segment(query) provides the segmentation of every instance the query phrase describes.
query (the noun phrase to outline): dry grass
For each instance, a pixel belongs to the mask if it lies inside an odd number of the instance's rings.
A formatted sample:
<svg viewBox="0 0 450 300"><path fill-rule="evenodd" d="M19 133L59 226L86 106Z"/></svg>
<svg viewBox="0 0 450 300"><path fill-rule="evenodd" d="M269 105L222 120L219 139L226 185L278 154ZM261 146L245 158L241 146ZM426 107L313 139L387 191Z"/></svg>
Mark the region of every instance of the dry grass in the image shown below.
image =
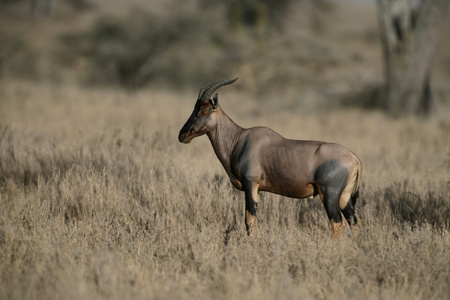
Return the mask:
<svg viewBox="0 0 450 300"><path fill-rule="evenodd" d="M244 126L268 125L289 138L316 139L339 142L358 154L364 165L362 196L356 210L363 225L362 237L355 241L347 228L339 242L331 242L328 222L320 200L295 200L262 193L255 238L249 240L245 235L243 195L233 189L205 136L187 146L177 143L177 132L191 112L196 93L174 94L151 90L130 94L120 91L82 90L72 87L38 86L13 82L0 86L0 299L235 299L242 296L251 299L346 299L447 299L450 286L450 261L449 138L450 122L442 116L429 121L388 119L378 112L344 110L308 115L297 109L289 111L263 108L244 95L234 94L232 88L221 93L222 108L238 123Z"/></svg>

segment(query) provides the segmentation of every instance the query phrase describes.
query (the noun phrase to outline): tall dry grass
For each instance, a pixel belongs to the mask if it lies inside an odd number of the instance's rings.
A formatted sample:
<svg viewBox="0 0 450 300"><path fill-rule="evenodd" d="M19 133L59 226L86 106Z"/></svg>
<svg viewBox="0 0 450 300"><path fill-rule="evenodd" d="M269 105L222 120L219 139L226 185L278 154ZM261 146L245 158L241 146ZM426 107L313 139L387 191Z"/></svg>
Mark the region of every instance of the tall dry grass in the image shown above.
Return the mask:
<svg viewBox="0 0 450 300"><path fill-rule="evenodd" d="M196 91L180 94L148 90L136 93L108 90L81 90L75 87L39 86L11 82L2 84L0 94L0 299L235 299L239 297L254 299L346 299L448 299L450 272L449 122L444 116L427 121L413 119L392 121L380 113L355 110L340 110L311 114L303 113L299 108L288 111L279 109L273 104L268 108L231 89L222 91L221 106L241 126L267 125L289 138L318 139L341 143L358 154L364 165L361 199L357 205L357 212L363 226L361 239L354 240L347 228L339 242L332 242L326 214L319 200L298 200L262 193L255 235L251 240L245 235L243 194L233 189L205 136L187 146L177 143L177 132L192 111Z"/></svg>

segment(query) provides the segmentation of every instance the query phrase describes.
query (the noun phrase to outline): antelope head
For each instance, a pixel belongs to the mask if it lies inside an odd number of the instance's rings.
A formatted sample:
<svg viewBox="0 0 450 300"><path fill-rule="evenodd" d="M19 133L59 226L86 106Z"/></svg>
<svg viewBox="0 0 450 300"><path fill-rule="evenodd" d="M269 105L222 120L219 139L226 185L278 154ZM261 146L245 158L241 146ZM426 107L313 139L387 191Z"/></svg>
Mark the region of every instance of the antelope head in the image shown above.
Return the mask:
<svg viewBox="0 0 450 300"><path fill-rule="evenodd" d="M181 143L189 143L191 140L208 132L215 127L216 121L215 114L219 106L218 101L218 94L216 93L212 99L210 98L213 93L222 86L230 84L236 81L238 78L230 80L210 81L204 84L200 90L198 96L194 109L191 115L180 131L178 138Z"/></svg>

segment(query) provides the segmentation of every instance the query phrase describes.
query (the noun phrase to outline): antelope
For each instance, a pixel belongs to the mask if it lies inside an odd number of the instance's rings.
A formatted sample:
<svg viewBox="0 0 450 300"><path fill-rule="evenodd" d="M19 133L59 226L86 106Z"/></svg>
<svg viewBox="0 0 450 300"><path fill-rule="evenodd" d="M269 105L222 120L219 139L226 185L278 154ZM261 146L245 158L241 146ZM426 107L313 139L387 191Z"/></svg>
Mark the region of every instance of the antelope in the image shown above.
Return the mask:
<svg viewBox="0 0 450 300"><path fill-rule="evenodd" d="M258 204L258 191L265 191L289 197L302 199L314 197L319 195L331 224L332 238L337 239L341 234L345 226L343 222L342 214L355 235L359 234L355 212L355 205L359 194L358 190L362 171L362 164L356 155L341 145L319 141L286 139L268 127L262 127L242 128L232 121L219 105L217 92L211 99L212 94L220 87L234 83L238 78L230 80L209 81L200 89L193 112L180 131L178 138L181 143L188 144L195 138L204 134L208 136L216 155L223 166L233 186L245 193L245 222L248 236L251 236L254 229Z"/></svg>

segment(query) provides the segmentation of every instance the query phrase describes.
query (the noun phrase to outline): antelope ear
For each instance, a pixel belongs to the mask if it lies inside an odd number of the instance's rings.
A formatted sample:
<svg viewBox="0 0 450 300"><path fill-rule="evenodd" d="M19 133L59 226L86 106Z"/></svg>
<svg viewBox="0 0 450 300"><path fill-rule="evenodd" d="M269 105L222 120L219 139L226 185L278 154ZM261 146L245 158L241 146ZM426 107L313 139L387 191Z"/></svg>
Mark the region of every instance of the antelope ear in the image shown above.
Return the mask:
<svg viewBox="0 0 450 300"><path fill-rule="evenodd" d="M216 110L218 106L218 94L216 93L213 98L214 99L210 99L210 102L212 106L213 110Z"/></svg>

